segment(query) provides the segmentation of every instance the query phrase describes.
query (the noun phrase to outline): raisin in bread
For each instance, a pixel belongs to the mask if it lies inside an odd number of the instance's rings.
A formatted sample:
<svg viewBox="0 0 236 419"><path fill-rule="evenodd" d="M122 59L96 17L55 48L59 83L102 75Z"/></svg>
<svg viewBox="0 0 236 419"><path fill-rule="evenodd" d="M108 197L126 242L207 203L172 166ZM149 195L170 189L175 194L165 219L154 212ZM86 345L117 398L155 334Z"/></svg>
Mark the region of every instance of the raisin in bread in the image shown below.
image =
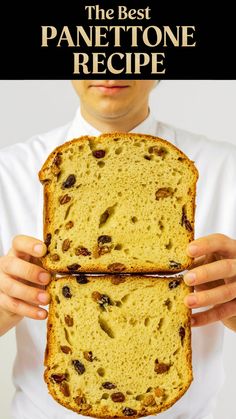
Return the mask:
<svg viewBox="0 0 236 419"><path fill-rule="evenodd" d="M191 259L186 254L187 244L193 240L196 180L198 176L195 166L181 151L167 141L147 135L137 134L114 133L101 135L97 137L82 137L59 146L50 155L39 173L39 177L44 186L44 240L48 247L48 253L43 259L43 266L50 271L59 272L100 272L104 273L115 272L131 273L156 272L179 272L187 268L191 263Z"/></svg>
<svg viewBox="0 0 236 419"><path fill-rule="evenodd" d="M183 304L183 299L189 292L189 288L185 284L182 277L162 278L114 275L88 277L82 275L53 279L48 288L51 296L48 323L47 347L45 357L45 378L50 392L54 399L66 407L87 416L103 418L122 418L128 416L137 417L155 414L170 407L185 393L192 380L190 310Z"/></svg>

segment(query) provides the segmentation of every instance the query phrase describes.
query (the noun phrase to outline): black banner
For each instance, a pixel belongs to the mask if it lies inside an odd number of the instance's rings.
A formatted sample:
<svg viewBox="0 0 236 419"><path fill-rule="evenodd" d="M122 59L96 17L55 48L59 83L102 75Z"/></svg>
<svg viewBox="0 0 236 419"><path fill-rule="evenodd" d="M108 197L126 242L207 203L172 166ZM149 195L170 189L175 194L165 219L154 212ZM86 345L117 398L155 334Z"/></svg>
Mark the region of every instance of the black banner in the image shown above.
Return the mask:
<svg viewBox="0 0 236 419"><path fill-rule="evenodd" d="M48 10L48 5L42 2L28 6L20 4L2 12L2 21L0 29L1 59L0 73L1 79L141 79L236 79L236 72L234 53L236 39L233 21L233 11L228 8L222 9L212 8L208 4L208 12L200 5L191 3L174 5L170 3L161 4L145 0L133 2L121 1L97 1L82 0L73 5L70 3L61 5L49 3L52 9Z"/></svg>

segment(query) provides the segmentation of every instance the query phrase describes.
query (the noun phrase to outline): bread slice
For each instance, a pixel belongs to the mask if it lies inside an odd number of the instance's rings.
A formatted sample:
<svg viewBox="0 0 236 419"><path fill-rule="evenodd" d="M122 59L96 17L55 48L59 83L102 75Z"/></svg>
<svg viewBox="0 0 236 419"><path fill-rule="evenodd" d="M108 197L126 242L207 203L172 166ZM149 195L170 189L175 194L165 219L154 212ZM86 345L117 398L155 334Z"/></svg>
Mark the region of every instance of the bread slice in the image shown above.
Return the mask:
<svg viewBox="0 0 236 419"><path fill-rule="evenodd" d="M68 408L84 415L101 418L114 418L137 417L156 414L170 407L185 393L192 380L190 310L184 305L183 299L190 291L181 277L161 278L117 275L113 276L87 277L83 275L64 277L52 281L48 288L51 296L48 325L47 347L45 357L45 378L49 391L56 401Z"/></svg>
<svg viewBox="0 0 236 419"><path fill-rule="evenodd" d="M98 137L82 137L66 143L58 147L50 155L39 173L39 177L44 186L44 240L48 247L48 253L43 259L43 266L51 272L92 272L108 273L117 272L129 273L172 272L181 272L191 264L191 259L186 254L186 246L194 238L194 216L196 183L198 175L194 164L176 147L160 138L139 134L114 133L112 134L103 134Z"/></svg>

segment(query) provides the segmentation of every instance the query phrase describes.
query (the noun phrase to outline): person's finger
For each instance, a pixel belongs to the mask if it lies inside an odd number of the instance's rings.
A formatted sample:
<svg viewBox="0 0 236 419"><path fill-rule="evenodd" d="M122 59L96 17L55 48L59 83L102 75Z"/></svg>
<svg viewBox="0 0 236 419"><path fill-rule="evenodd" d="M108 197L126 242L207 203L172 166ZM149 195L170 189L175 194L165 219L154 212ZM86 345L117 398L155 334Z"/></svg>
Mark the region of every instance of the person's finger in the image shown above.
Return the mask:
<svg viewBox="0 0 236 419"><path fill-rule="evenodd" d="M2 271L9 275L21 278L33 283L40 284L47 284L50 280L51 276L47 271L40 267L31 263L25 261L14 256L6 256L1 258L1 267Z"/></svg>
<svg viewBox="0 0 236 419"><path fill-rule="evenodd" d="M233 258L236 256L236 240L230 238L222 234L213 234L208 236L198 239L190 243L187 248L187 254L192 257L197 257L208 254L213 253L219 253L222 257Z"/></svg>
<svg viewBox="0 0 236 419"><path fill-rule="evenodd" d="M200 266L191 270L184 275L184 280L186 284L191 286L213 281L223 278L230 278L236 275L236 259L223 259L218 261Z"/></svg>
<svg viewBox="0 0 236 419"><path fill-rule="evenodd" d="M1 307L5 310L10 313L13 313L18 315L21 317L27 317L38 320L42 320L47 318L47 311L42 308L28 304L25 302L21 300L7 296L7 295L1 292L0 295L0 307Z"/></svg>
<svg viewBox="0 0 236 419"><path fill-rule="evenodd" d="M44 256L47 251L47 247L46 247L45 243L33 237L22 235L18 235L13 238L12 243L12 247L10 251L9 252L10 255L14 255L19 257L23 254L24 255L30 255L36 257L40 257Z"/></svg>
<svg viewBox="0 0 236 419"><path fill-rule="evenodd" d="M208 290L192 293L185 297L184 302L187 306L193 308L202 307L219 304L227 302L232 300L236 298L236 281L229 284L225 284Z"/></svg>
<svg viewBox="0 0 236 419"><path fill-rule="evenodd" d="M50 297L48 293L44 290L29 286L23 283L12 278L5 274L2 273L0 283L0 290L5 294L11 297L17 298L17 299L25 301L29 303L39 305L39 304L43 305L47 305L50 301Z"/></svg>
<svg viewBox="0 0 236 419"><path fill-rule="evenodd" d="M232 300L232 301L226 303L220 304L210 309L203 312L195 313L192 316L192 326L197 327L206 325L215 322L225 320L232 317L236 315L236 300Z"/></svg>
<svg viewBox="0 0 236 419"><path fill-rule="evenodd" d="M193 259L192 263L188 269L191 270L195 268L204 264L206 259L206 258L205 254L204 256L201 256L197 258Z"/></svg>
<svg viewBox="0 0 236 419"><path fill-rule="evenodd" d="M220 279L220 280L208 282L198 285L194 286L194 290L197 291L199 291L208 290L225 284L225 281L222 279ZM234 280L235 281L236 277Z"/></svg>

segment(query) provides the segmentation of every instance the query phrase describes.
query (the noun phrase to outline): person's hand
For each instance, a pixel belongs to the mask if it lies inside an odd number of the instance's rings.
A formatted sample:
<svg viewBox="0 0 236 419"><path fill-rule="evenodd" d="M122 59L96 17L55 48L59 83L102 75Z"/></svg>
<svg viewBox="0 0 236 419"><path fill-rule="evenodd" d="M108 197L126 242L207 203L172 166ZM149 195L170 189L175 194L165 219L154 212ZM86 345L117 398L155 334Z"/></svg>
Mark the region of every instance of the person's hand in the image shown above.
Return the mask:
<svg viewBox="0 0 236 419"><path fill-rule="evenodd" d="M220 320L228 327L236 331L236 241L222 234L214 234L196 240L190 243L188 247L187 252L190 256L195 258L193 268L184 275L185 283L194 287L194 292L186 297L184 302L189 308L194 308L212 306L205 311L192 314L192 326L201 326L215 322Z"/></svg>
<svg viewBox="0 0 236 419"><path fill-rule="evenodd" d="M48 304L50 299L49 295L45 290L45 285L49 283L51 275L40 266L40 259L47 251L46 246L44 243L32 237L21 235L13 237L12 246L7 255L0 258L0 311L11 315L11 327L17 323L25 316L34 319L45 319L47 316L47 311L39 306Z"/></svg>

